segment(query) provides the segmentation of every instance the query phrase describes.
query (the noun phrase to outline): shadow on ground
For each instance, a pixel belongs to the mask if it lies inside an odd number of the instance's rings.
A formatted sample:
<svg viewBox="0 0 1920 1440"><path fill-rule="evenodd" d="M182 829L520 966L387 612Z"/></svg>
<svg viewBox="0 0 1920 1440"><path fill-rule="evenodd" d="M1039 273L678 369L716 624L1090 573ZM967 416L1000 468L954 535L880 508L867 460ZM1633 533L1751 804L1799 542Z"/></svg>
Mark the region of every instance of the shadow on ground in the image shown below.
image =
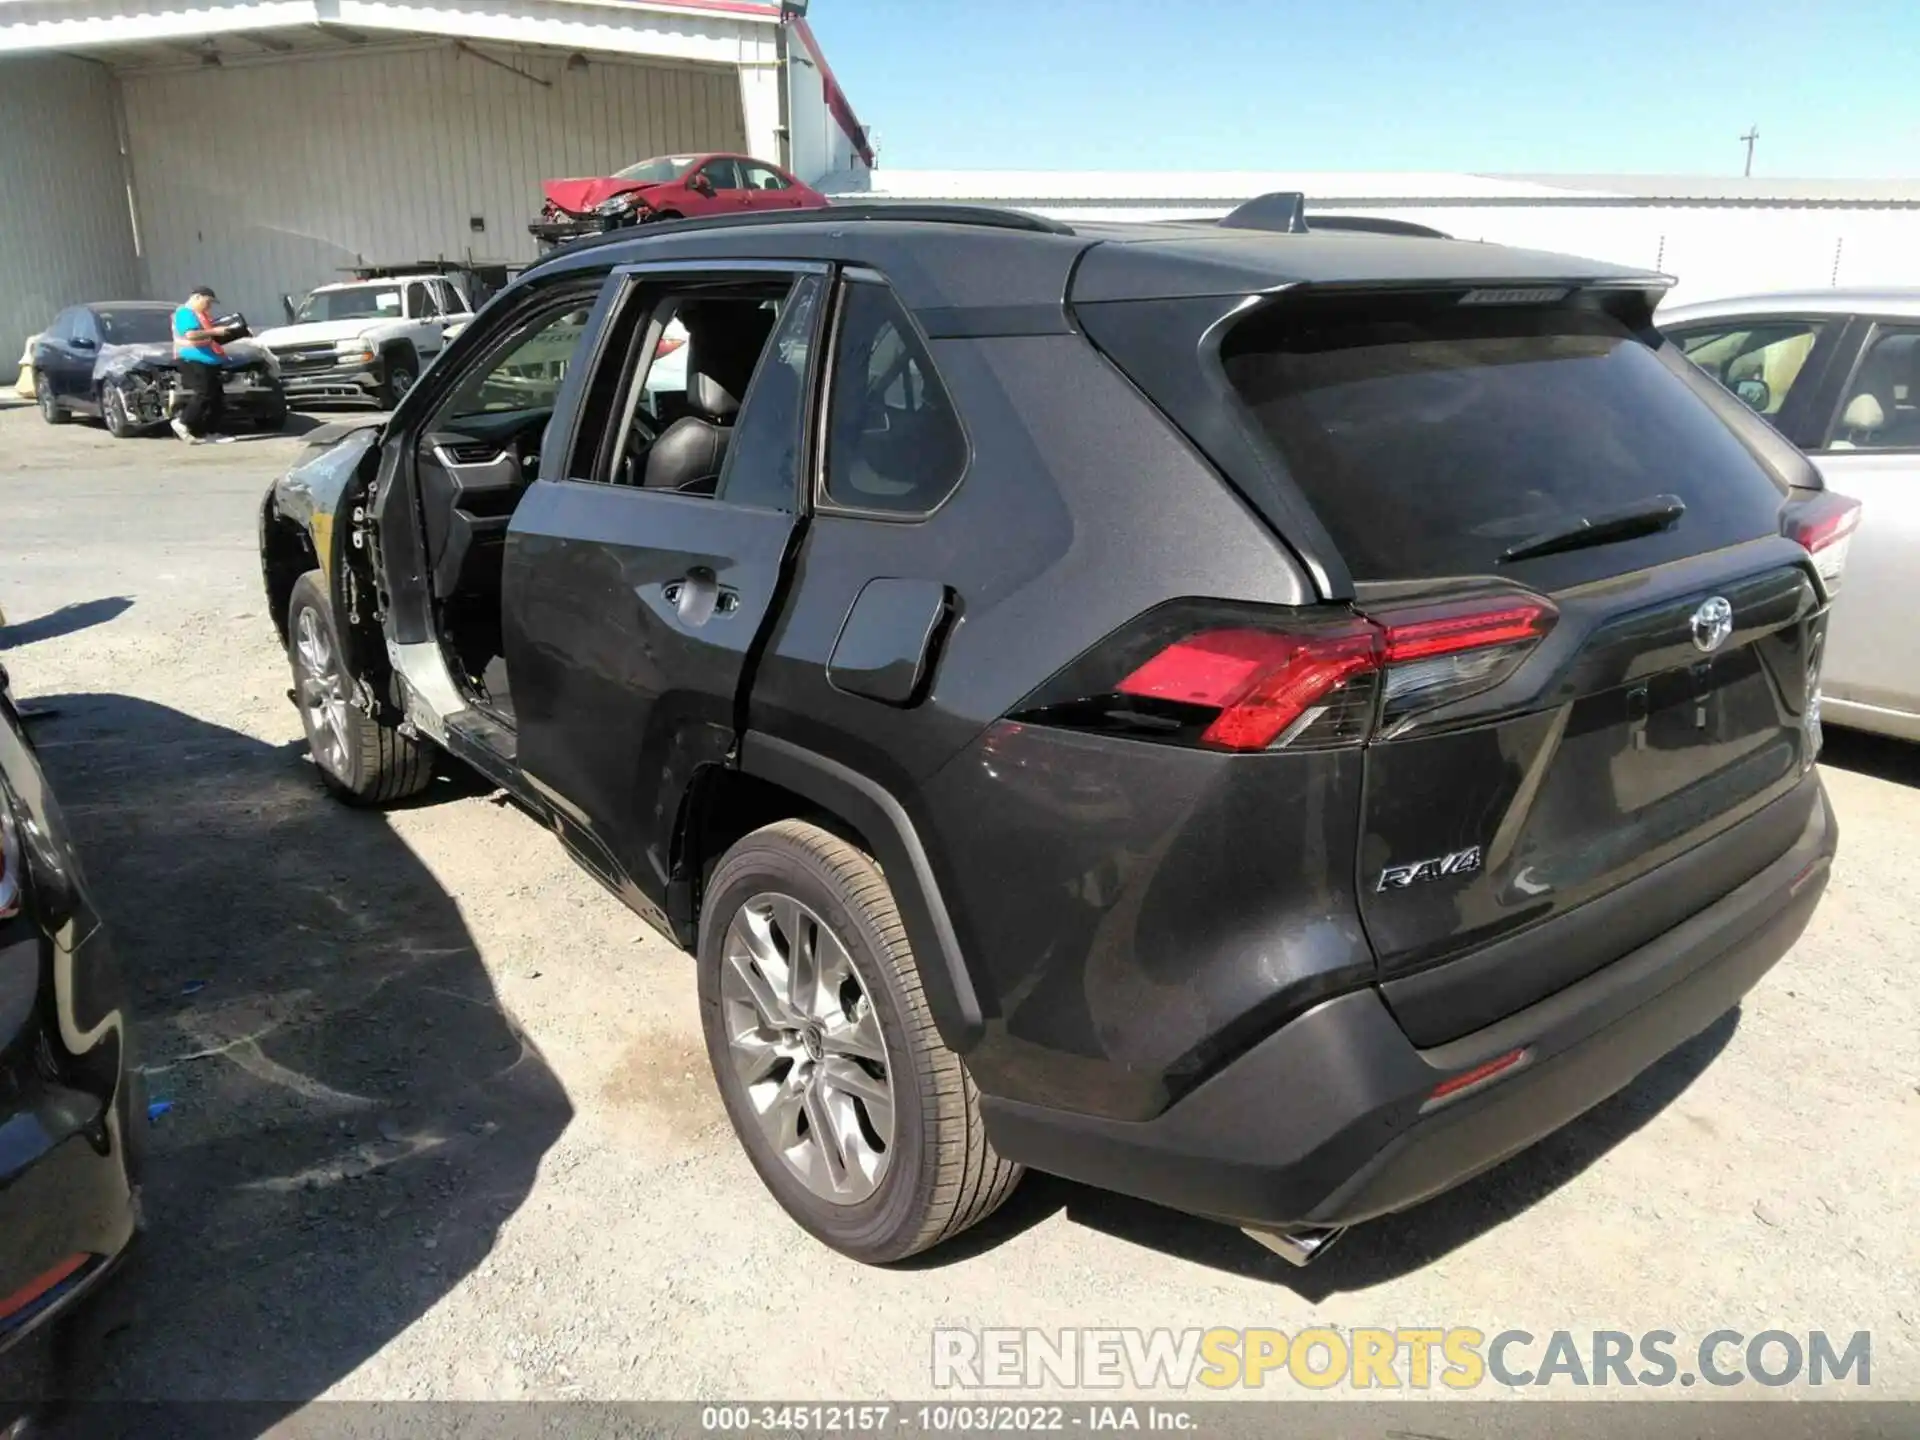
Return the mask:
<svg viewBox="0 0 1920 1440"><path fill-rule="evenodd" d="M1112 1236L1234 1274L1281 1284L1316 1304L1332 1294L1370 1289L1433 1264L1460 1246L1512 1220L1577 1177L1673 1103L1724 1049L1739 1025L1737 1007L1644 1072L1624 1090L1500 1166L1409 1211L1360 1225L1306 1268L1293 1267L1235 1229L1144 1202L1039 1175L1029 1175L1006 1206L986 1222L925 1258L928 1266L952 1263L989 1249L1055 1213Z"/></svg>
<svg viewBox="0 0 1920 1440"><path fill-rule="evenodd" d="M133 599L125 596L113 596L69 604L34 618L0 626L0 651L69 635L115 619L133 605Z"/></svg>
<svg viewBox="0 0 1920 1440"><path fill-rule="evenodd" d="M53 714L32 730L127 971L152 1098L173 1103L153 1129L145 1198L150 1227L126 1269L56 1342L0 1364L0 1395L128 1400L250 1399L290 1409L342 1379L435 1303L477 1265L532 1187L539 1161L572 1118L565 1092L531 1043L502 1011L456 906L379 814L349 810L327 798L303 757L146 701L98 694L41 697ZM199 1434L260 1433L259 1407L196 1411Z"/></svg>
<svg viewBox="0 0 1920 1440"><path fill-rule="evenodd" d="M1826 726L1820 758L1822 765L1861 774L1920 789L1920 744L1855 730Z"/></svg>

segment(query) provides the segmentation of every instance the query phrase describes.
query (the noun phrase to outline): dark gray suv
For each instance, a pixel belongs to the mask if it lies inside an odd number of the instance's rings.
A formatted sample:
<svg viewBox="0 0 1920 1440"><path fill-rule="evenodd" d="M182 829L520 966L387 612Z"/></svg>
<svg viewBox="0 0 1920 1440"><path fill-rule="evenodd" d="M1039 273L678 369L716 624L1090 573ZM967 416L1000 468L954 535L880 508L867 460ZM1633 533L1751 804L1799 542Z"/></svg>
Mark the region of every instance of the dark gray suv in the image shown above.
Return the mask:
<svg viewBox="0 0 1920 1440"><path fill-rule="evenodd" d="M1816 770L1820 644L1856 514L1783 439L1666 345L1651 324L1661 277L1442 237L1315 226L1274 198L1220 225L1076 226L969 208L875 208L659 226L566 246L494 299L385 422L328 434L264 499L264 574L319 773L348 802L383 803L422 789L445 751L506 788L614 892L696 957L708 1046L729 1115L761 1178L802 1226L854 1257L892 1261L942 1241L995 1209L1027 1165L1242 1226L1297 1261L1352 1223L1409 1206L1508 1156L1596 1103L1731 1006L1796 941L1825 885L1836 831ZM683 384L657 383L669 332L687 335Z"/></svg>

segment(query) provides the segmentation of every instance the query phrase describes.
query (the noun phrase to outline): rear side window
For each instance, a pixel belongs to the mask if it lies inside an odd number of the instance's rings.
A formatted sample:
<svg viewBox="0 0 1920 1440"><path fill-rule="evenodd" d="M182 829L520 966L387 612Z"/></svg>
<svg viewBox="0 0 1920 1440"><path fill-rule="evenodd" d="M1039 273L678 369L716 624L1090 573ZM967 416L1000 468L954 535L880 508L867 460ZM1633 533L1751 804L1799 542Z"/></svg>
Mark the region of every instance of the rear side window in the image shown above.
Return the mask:
<svg viewBox="0 0 1920 1440"><path fill-rule="evenodd" d="M835 348L826 466L826 496L833 504L850 509L917 516L934 510L958 484L967 462L967 442L950 400L916 328L889 289L879 283L857 282L847 285Z"/></svg>
<svg viewBox="0 0 1920 1440"><path fill-rule="evenodd" d="M1767 534L1776 527L1781 490L1743 444L1661 357L1607 314L1567 309L1422 303L1383 316L1378 300L1258 314L1228 336L1221 354L1228 377L1314 508L1356 581L1500 573L1503 552L1529 539L1659 495L1677 495L1687 507L1678 532L1695 553ZM1617 547L1623 570L1635 565L1631 544Z"/></svg>

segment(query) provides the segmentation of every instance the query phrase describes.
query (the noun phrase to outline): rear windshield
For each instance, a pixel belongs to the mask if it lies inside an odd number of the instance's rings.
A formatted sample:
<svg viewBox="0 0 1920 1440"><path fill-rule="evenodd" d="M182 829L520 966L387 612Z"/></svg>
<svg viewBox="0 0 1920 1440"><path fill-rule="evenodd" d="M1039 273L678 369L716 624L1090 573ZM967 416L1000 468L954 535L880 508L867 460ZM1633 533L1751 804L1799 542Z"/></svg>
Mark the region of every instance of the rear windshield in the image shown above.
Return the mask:
<svg viewBox="0 0 1920 1440"><path fill-rule="evenodd" d="M1671 536L1616 546L1622 569L1676 553L1696 553L1766 534L1775 528L1782 491L1734 434L1660 357L1608 315L1581 310L1515 306L1463 306L1448 302L1410 304L1384 317L1376 298L1362 315L1352 301L1300 311L1283 305L1252 318L1228 337L1221 353L1227 375L1313 506L1356 581L1502 573L1501 554L1530 539L1663 495L1679 496L1687 510Z"/></svg>

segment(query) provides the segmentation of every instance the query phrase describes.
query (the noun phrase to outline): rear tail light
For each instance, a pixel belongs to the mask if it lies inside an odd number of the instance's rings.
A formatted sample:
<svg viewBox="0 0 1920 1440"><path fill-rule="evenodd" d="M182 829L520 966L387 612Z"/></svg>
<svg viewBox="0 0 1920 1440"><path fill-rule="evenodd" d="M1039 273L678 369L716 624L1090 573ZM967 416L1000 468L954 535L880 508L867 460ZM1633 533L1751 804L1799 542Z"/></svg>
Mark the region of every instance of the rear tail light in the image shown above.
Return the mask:
<svg viewBox="0 0 1920 1440"><path fill-rule="evenodd" d="M672 353L681 348L686 343L683 339L671 337L663 337L656 346L656 358L663 357Z"/></svg>
<svg viewBox="0 0 1920 1440"><path fill-rule="evenodd" d="M1018 719L1227 750L1321 749L1350 745L1404 728L1416 714L1492 687L1508 677L1551 626L1557 612L1544 598L1503 593L1497 597L1371 611L1300 611L1281 619L1269 610L1182 602L1154 612L1071 665L1015 710Z"/></svg>
<svg viewBox="0 0 1920 1440"><path fill-rule="evenodd" d="M1120 695L1215 711L1198 740L1210 749L1259 750L1289 743L1337 709L1347 712L1362 708L1362 716L1338 715L1321 739L1357 738L1355 721L1363 719L1379 662L1378 635L1364 622L1307 636L1255 629L1211 629L1175 642L1120 681ZM1337 704L1342 699L1362 701L1361 706Z"/></svg>
<svg viewBox="0 0 1920 1440"><path fill-rule="evenodd" d="M1785 533L1807 550L1830 593L1838 588L1843 576L1852 537L1860 521L1861 509L1859 501L1829 492L1821 492L1818 497L1797 503L1789 510L1783 525Z"/></svg>

